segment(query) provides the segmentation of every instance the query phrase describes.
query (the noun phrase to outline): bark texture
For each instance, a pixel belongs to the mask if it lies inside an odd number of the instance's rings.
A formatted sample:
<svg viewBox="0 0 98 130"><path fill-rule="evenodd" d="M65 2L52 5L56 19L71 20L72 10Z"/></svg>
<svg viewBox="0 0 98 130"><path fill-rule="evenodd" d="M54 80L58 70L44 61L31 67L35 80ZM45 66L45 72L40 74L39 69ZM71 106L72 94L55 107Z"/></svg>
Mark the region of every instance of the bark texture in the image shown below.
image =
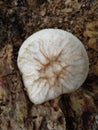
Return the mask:
<svg viewBox="0 0 98 130"><path fill-rule="evenodd" d="M56 1L50 0L41 0L37 1L29 0L0 0L0 35L1 33L0 40L0 130L98 130L98 0L57 0ZM88 77L84 84L75 92L70 94L64 95L54 100L45 103L41 105L35 105L29 101L27 94L24 87L20 73L17 67L17 57L18 51L24 40L29 36L39 30L45 28L59 28L70 32L77 36L83 43L87 51L89 58L90 64L90 68Z"/></svg>

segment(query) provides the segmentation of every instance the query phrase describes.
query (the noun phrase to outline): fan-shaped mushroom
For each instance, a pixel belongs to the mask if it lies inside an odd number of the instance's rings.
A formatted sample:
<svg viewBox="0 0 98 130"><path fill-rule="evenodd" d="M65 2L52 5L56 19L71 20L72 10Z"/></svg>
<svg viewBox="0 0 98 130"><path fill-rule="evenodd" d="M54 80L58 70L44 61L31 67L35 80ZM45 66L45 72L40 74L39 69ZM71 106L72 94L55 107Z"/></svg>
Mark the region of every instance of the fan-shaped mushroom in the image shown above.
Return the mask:
<svg viewBox="0 0 98 130"><path fill-rule="evenodd" d="M22 45L19 51L17 63L23 79L24 85L31 101L36 104L40 104L51 99L53 99L64 93L69 93L79 88L85 80L87 76L89 68L89 63L87 54L85 49L82 43L75 36L68 32L58 29L44 29L30 36Z"/></svg>

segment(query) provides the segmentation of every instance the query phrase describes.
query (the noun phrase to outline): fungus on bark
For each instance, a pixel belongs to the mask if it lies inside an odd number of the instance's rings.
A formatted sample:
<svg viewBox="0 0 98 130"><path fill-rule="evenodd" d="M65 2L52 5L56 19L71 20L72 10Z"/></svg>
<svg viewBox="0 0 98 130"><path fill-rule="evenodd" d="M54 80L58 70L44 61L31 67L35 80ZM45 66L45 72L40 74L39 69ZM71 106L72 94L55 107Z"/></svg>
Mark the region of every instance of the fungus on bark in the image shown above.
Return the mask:
<svg viewBox="0 0 98 130"><path fill-rule="evenodd" d="M32 102L36 104L40 104L44 102L55 98L61 95L61 94L73 92L81 86L85 80L87 76L89 68L89 62L87 54L85 49L83 45L80 40L70 33L59 29L44 29L32 35L26 40L24 42L21 47L19 51L17 63L23 79L24 85L27 91L29 97Z"/></svg>

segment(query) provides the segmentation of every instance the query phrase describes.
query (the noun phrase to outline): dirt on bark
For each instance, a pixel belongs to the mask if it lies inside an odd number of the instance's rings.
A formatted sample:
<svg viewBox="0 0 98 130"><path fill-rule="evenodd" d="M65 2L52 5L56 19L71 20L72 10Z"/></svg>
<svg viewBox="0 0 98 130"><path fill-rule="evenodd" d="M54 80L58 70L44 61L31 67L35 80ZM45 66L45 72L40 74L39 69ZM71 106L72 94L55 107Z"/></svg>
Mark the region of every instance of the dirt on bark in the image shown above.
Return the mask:
<svg viewBox="0 0 98 130"><path fill-rule="evenodd" d="M98 1L96 0L33 0L0 0L0 130L98 130ZM90 67L88 76L81 88L71 94L63 95L59 98L52 100L41 105L35 105L32 103L30 101L25 90L20 73L17 66L17 59L18 51L24 40L32 34L40 30L46 28L57 28L62 29L68 31L72 33L80 39L83 43L87 51L89 57Z"/></svg>

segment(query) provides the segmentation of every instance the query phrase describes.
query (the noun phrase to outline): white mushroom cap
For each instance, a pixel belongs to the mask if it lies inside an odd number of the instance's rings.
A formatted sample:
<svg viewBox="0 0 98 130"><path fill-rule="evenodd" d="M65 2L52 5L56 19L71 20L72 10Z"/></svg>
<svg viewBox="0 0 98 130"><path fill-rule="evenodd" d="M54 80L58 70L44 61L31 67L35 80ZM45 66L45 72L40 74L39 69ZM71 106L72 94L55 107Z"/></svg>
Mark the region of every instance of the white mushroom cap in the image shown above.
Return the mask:
<svg viewBox="0 0 98 130"><path fill-rule="evenodd" d="M30 36L22 45L19 51L17 63L20 71L22 74L23 81L29 97L32 102L36 104L40 104L51 99L53 99L65 93L69 93L76 90L77 89L82 85L86 78L88 73L89 67L89 63L87 54L85 49L83 45L80 41L80 40L70 33L59 29L44 29Z"/></svg>

